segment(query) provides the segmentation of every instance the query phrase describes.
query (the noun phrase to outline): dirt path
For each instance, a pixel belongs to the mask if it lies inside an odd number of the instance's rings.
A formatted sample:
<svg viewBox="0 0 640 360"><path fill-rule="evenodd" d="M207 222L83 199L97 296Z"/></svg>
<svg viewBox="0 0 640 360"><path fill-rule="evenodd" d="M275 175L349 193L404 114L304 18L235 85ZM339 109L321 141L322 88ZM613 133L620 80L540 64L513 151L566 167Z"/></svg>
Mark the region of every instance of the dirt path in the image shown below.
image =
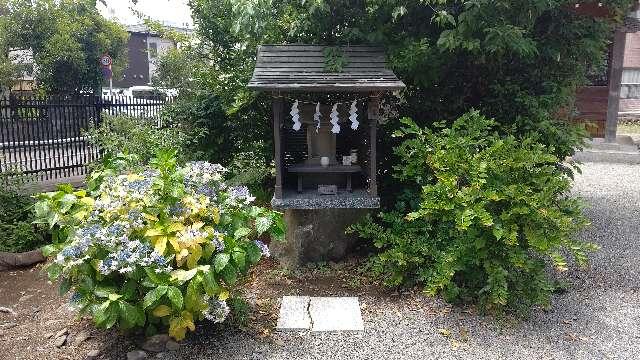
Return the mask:
<svg viewBox="0 0 640 360"><path fill-rule="evenodd" d="M57 285L51 284L41 272L42 265L33 268L24 270L7 272L0 272L0 305L13 310L16 314L0 313L0 359L84 359L89 352L94 349L118 348L117 336L113 337L111 333L97 330L85 320L78 319L74 310L68 306L67 298L58 296ZM69 333L67 344L61 348L55 346L54 334L66 328ZM83 333L91 337L79 344L75 345L74 340Z"/></svg>

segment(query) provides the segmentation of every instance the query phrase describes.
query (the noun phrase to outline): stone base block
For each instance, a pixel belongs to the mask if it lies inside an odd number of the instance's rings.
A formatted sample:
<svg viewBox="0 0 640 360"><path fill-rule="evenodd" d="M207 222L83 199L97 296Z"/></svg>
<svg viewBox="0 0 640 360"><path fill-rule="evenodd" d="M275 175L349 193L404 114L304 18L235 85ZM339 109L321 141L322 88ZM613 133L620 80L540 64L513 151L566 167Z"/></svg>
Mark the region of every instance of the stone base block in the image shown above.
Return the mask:
<svg viewBox="0 0 640 360"><path fill-rule="evenodd" d="M284 218L287 225L286 237L284 242L273 241L270 245L270 251L280 262L285 268L295 268L302 264L310 262L335 261L342 259L354 248L358 236L345 234L346 228L357 222L371 210L365 209L317 209L311 210L289 209L285 211Z"/></svg>

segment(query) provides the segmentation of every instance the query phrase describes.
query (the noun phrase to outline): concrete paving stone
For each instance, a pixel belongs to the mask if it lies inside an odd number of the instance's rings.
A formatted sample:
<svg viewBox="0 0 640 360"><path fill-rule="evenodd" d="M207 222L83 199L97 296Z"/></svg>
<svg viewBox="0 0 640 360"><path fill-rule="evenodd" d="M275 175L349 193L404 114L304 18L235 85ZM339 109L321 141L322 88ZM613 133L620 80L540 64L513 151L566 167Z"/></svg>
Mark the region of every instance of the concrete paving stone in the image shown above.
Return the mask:
<svg viewBox="0 0 640 360"><path fill-rule="evenodd" d="M280 312L277 325L277 330L307 330L311 328L311 319L309 315L309 307L310 297L306 296L284 296L281 303Z"/></svg>
<svg viewBox="0 0 640 360"><path fill-rule="evenodd" d="M364 331L364 326L360 309L359 302L357 297L314 297L310 299L309 310L312 322L312 331L316 332L337 331Z"/></svg>

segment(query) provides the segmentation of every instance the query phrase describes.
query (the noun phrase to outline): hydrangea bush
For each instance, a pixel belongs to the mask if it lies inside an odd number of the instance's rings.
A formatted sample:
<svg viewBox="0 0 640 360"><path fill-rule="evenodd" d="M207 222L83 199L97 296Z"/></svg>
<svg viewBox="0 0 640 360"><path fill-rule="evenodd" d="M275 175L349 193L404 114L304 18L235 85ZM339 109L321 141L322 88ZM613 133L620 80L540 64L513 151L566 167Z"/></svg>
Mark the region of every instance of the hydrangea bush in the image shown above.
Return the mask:
<svg viewBox="0 0 640 360"><path fill-rule="evenodd" d="M51 279L61 279L61 292L74 291L71 300L81 312L90 315L98 327L109 328L117 324L123 328L146 327L149 334L168 328L169 335L179 340L184 338L187 330L193 331L197 320L224 321L230 311L226 303L239 276L243 274L263 256L268 256L268 248L256 238L268 235L275 240L284 236L284 225L280 214L252 204L253 198L246 187L226 185L224 179L225 170L222 166L205 162L192 162L179 167L173 154L161 154L148 167L124 172L104 170L91 174L89 190L75 190L69 186L61 186L58 191L39 195L36 212L39 222L48 224L56 234L57 242L44 250L55 259L47 269Z"/></svg>

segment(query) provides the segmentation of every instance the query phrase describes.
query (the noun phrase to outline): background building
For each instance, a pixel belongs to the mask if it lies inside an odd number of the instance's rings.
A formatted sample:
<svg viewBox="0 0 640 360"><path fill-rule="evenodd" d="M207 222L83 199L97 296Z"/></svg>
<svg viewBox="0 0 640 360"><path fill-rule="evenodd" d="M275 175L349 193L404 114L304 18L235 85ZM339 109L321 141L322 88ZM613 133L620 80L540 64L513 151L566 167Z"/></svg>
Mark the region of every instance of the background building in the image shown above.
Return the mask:
<svg viewBox="0 0 640 360"><path fill-rule="evenodd" d="M623 68L620 93L620 107L619 111L621 115L640 115L640 32L628 33L626 36L626 43L623 64Z"/></svg>
<svg viewBox="0 0 640 360"><path fill-rule="evenodd" d="M11 87L11 92L26 93L32 92L36 86L34 75L35 65L33 57L33 53L31 49L14 49L9 51L8 56L11 61L15 64L20 64L20 69L19 76L16 78Z"/></svg>
<svg viewBox="0 0 640 360"><path fill-rule="evenodd" d="M158 34L152 31L146 25L132 25L127 27L130 36L128 42L128 65L121 79L114 77L113 83L114 88L129 88L135 86L149 86L154 75L157 69L157 59L171 49L176 47L176 44L170 39L163 38ZM171 29L187 32L190 30L175 28Z"/></svg>

